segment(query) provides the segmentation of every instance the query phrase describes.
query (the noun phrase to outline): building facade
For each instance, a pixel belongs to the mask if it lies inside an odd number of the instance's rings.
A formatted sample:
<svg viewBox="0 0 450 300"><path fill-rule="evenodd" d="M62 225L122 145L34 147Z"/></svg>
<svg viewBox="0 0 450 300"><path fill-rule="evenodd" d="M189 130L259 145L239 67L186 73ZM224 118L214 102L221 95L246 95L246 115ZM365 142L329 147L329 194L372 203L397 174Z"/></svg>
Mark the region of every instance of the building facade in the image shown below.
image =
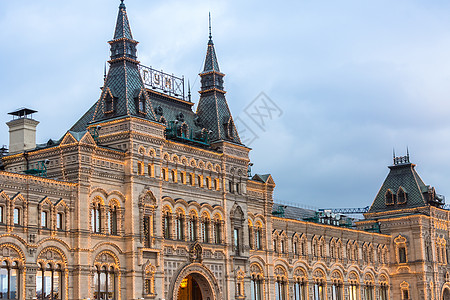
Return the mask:
<svg viewBox="0 0 450 300"><path fill-rule="evenodd" d="M35 135L37 122L31 118L32 110L24 109L12 113L13 119L8 125L10 129L10 152L3 156L0 174L0 299L113 299L117 300L142 299L218 300L241 299L264 300L343 299L450 299L450 277L448 270L449 211L442 209L444 200L420 179L408 157L396 158L388 176L364 219L351 228L306 220L296 215L289 217L276 213L272 195L276 184L270 175L248 175L250 149L241 142L226 100L223 82L211 35L208 42L197 109L193 112L190 92L184 93L184 80L140 65L123 0L120 5L113 38L110 42L111 58L99 99L61 139L36 146Z"/></svg>

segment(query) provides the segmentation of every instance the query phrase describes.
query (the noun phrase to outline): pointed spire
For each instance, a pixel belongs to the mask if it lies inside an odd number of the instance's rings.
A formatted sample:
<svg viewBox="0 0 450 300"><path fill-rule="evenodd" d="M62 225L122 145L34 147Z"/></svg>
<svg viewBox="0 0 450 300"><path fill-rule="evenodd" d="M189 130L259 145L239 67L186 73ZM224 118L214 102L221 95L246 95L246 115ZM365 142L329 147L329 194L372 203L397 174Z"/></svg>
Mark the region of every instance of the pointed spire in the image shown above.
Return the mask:
<svg viewBox="0 0 450 300"><path fill-rule="evenodd" d="M191 101L191 93L190 82L188 79L188 99L190 103Z"/></svg>
<svg viewBox="0 0 450 300"><path fill-rule="evenodd" d="M211 14L209 11L209 40L212 41L212 37L211 22Z"/></svg>
<svg viewBox="0 0 450 300"><path fill-rule="evenodd" d="M121 4L119 5L119 9L114 36L114 40L125 38L132 40L134 40L133 39L126 11L126 7L122 0L121 0Z"/></svg>
<svg viewBox="0 0 450 300"><path fill-rule="evenodd" d="M220 72L219 66L216 55L213 41L212 40L211 18L211 14L209 12L209 38L207 52L205 60L203 72L211 72L213 71Z"/></svg>

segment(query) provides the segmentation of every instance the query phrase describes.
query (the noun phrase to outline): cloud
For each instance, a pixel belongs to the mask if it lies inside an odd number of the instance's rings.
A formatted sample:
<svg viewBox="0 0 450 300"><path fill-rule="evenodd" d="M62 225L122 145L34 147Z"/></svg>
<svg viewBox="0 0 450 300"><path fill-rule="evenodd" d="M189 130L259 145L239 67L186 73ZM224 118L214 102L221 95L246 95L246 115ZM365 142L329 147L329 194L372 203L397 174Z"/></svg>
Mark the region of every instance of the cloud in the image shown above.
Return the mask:
<svg viewBox="0 0 450 300"><path fill-rule="evenodd" d="M277 184L275 198L322 207L336 206L354 207L370 205L387 173L393 147L402 155L408 145L412 158L426 183L436 186L438 193L449 194L449 163L446 155L450 145L449 132L450 61L447 56L450 51L450 4L444 1L423 2L415 1L287 1L282 4L271 1L158 1L126 1L134 38L138 40L139 59L145 64L190 79L194 92L199 89L198 73L203 63L208 35L207 15L210 10L213 17L213 34L221 70L226 73L225 82L228 100L234 116L239 116L248 104L263 90L283 111L283 115L271 123L266 132L260 132L251 152L255 172L272 173ZM106 0L82 2L74 1L5 1L0 16L2 46L0 83L2 112L0 122L4 124L9 119L6 113L24 105L39 110L38 142L59 138L99 97L103 76L103 66L109 55L107 41L112 38L119 1L114 4ZM0 144L8 144L7 125L1 125Z"/></svg>

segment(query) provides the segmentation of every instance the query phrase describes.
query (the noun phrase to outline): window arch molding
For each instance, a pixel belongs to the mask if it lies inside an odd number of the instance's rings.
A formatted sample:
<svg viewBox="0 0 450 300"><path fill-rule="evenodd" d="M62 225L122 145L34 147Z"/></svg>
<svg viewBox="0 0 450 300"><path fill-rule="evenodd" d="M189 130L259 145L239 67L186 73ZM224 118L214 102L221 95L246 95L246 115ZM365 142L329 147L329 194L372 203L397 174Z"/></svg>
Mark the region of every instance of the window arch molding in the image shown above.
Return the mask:
<svg viewBox="0 0 450 300"><path fill-rule="evenodd" d="M255 262L254 262L250 264L250 268L251 290L251 300L260 300L265 299L264 294L265 296L265 284L264 286L265 278L263 269L259 263Z"/></svg>

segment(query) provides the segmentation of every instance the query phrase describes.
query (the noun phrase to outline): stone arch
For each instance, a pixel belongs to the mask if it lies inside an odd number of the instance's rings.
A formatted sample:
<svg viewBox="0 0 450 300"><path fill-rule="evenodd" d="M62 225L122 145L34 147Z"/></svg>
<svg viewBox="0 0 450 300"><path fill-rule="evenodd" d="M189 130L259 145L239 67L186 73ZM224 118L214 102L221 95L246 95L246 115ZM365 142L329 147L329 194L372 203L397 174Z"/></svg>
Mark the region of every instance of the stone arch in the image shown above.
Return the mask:
<svg viewBox="0 0 450 300"><path fill-rule="evenodd" d="M179 270L172 279L169 288L169 292L168 294L169 300L177 300L180 287L181 281L189 275L191 275L197 282L201 290L203 299L210 299L221 300L223 299L217 280L211 271L201 264L199 263L192 263L186 265Z"/></svg>
<svg viewBox="0 0 450 300"><path fill-rule="evenodd" d="M445 283L443 286L441 294L441 299L444 300L450 300L450 285L449 283Z"/></svg>

